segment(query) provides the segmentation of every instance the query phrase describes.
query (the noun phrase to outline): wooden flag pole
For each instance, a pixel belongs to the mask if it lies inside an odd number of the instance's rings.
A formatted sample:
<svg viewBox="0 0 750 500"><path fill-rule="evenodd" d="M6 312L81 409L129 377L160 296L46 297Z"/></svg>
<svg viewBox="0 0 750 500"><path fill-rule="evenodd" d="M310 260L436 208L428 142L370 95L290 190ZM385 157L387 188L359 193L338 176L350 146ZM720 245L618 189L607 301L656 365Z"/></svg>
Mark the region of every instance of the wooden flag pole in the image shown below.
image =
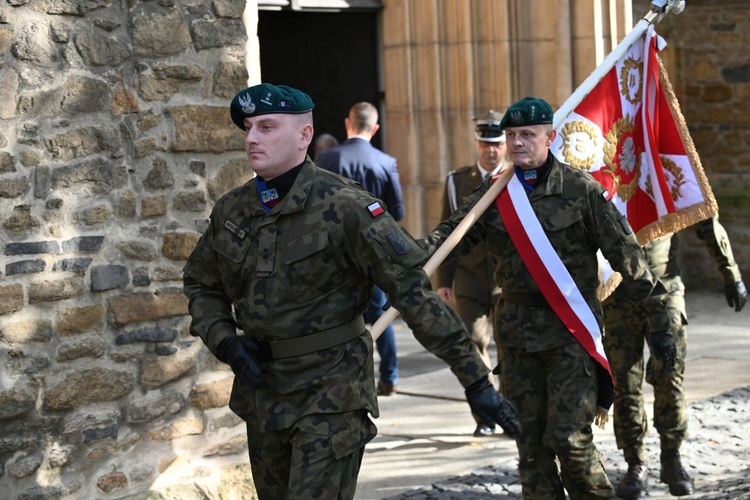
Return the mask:
<svg viewBox="0 0 750 500"><path fill-rule="evenodd" d="M471 227L477 221L506 186L512 177L514 169L510 167L502 171L497 179L488 190L476 203L454 230L428 260L423 267L424 272L429 276L436 270ZM373 339L376 340L390 323L399 315L394 307L390 307L381 316L370 329Z"/></svg>

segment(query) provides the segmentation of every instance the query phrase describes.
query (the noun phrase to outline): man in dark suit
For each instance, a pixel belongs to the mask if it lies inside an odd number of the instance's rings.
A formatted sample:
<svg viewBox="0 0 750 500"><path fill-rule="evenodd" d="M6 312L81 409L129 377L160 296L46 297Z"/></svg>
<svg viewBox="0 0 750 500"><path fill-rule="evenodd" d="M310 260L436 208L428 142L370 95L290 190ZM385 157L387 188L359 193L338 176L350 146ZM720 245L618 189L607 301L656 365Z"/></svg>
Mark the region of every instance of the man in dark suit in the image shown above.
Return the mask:
<svg viewBox="0 0 750 500"><path fill-rule="evenodd" d="M484 243L480 243L467 256L439 267L437 274L437 292L444 301L453 305L469 331L473 342L488 367L492 368L488 347L492 338L492 317L493 309L500 296L500 289L495 285L493 277L493 264ZM509 164L505 158L506 147L504 134L499 126L502 115L491 110L485 116L476 121L475 133L476 163L459 168L449 173L446 179L441 220L446 220L471 194L487 175L493 175ZM474 435L478 437L492 435L495 429L488 426L475 416L477 426Z"/></svg>
<svg viewBox="0 0 750 500"><path fill-rule="evenodd" d="M368 102L360 102L352 106L345 121L347 139L343 144L321 151L315 161L322 168L359 182L370 192L385 203L387 210L396 221L403 219L405 212L396 159L384 153L371 145L370 141L379 128L377 108ZM377 387L378 395L388 396L395 392L399 373L394 329L390 324L377 340L376 345L380 358L380 377ZM365 315L365 321L373 325L381 315L388 300L384 292L375 286L372 293L370 305Z"/></svg>

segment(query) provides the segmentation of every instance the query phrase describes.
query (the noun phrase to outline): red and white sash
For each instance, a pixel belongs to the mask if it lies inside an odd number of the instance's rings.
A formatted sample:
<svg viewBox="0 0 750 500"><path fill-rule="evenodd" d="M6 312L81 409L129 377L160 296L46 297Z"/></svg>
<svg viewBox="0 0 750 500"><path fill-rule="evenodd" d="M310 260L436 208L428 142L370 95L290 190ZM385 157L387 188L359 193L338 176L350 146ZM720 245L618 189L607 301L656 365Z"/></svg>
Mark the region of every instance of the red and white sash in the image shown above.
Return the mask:
<svg viewBox="0 0 750 500"><path fill-rule="evenodd" d="M572 334L591 356L611 374L610 367L603 347L601 330L592 311L580 292L565 266L553 248L531 206L524 188L517 176L513 175L507 186L495 200L503 222L520 256L543 295L551 307Z"/></svg>

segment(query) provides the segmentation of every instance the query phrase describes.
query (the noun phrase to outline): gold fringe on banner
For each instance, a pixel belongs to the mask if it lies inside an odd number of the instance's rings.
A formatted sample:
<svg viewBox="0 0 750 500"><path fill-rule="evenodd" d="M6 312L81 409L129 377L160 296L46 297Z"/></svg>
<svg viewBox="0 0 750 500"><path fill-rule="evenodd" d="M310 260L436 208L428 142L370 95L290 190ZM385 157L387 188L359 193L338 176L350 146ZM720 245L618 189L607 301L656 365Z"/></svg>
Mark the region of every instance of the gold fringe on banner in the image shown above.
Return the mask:
<svg viewBox="0 0 750 500"><path fill-rule="evenodd" d="M659 237L673 233L715 215L718 211L718 206L702 165L678 102L661 59L657 56L659 66L660 84L673 118L688 159L703 196L703 201L692 206L681 209L675 213L667 215L641 229L637 234L638 241L643 245Z"/></svg>

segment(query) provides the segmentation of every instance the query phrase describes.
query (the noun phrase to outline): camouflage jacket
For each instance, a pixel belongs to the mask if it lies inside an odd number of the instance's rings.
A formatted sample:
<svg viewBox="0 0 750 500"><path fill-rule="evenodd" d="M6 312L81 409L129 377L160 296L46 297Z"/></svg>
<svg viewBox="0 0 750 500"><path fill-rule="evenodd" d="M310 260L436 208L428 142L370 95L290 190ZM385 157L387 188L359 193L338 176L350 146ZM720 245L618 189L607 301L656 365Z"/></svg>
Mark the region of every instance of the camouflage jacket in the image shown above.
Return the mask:
<svg viewBox="0 0 750 500"><path fill-rule="evenodd" d="M342 325L363 314L368 305L373 283L383 289L422 345L449 364L464 387L488 373L458 317L437 296L421 268L427 256L412 237L383 209L381 203L353 181L318 168L308 157L287 196L268 213L261 207L255 179L223 196L213 208L210 224L184 267L184 287L192 317L191 334L199 336L214 354L221 340L236 333L235 325L247 335L266 340L298 338ZM328 349L289 358L261 360L261 385L252 391L235 379L229 407L244 418L256 418L267 431L286 428L303 415L365 409L378 416L374 384L372 339L367 331L353 340Z"/></svg>
<svg viewBox="0 0 750 500"><path fill-rule="evenodd" d="M652 330L665 330L670 323L665 309L666 289L652 271L627 221L613 204L605 199L605 192L601 185L587 173L554 160L546 180L529 193L529 200L548 238L591 308L601 328L603 324L602 308L596 294L599 278L596 251L600 249L614 269L622 273L624 283L631 297L647 310ZM534 352L571 344L575 339L544 300L531 304L507 299L511 294L528 298L530 303L539 300L541 293L512 242L494 203L473 226L448 258L452 259L467 254L477 243L484 241L495 264L495 281L502 288L505 301L501 314L494 314L501 344L507 347ZM441 223L421 242L428 251L433 251L447 237L490 186L492 180L486 179L475 193L448 220Z"/></svg>
<svg viewBox="0 0 750 500"><path fill-rule="evenodd" d="M697 236L705 245L716 263L725 285L732 284L742 279L738 266L734 258L728 236L723 226L719 222L717 215L692 225L689 229L694 231ZM652 241L643 247L651 267L660 278L666 278L679 277L681 270L678 262L679 238L677 232Z"/></svg>

